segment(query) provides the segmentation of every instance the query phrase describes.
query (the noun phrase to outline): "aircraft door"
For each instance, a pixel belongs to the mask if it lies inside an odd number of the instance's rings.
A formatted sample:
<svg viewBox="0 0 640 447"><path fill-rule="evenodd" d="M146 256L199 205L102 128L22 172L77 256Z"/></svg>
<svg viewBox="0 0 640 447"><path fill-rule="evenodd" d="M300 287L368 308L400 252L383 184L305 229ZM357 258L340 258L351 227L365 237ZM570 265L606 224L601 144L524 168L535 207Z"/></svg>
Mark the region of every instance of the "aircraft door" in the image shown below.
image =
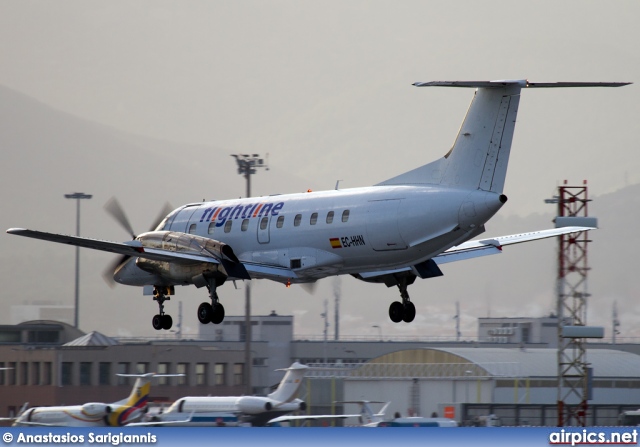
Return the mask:
<svg viewBox="0 0 640 447"><path fill-rule="evenodd" d="M407 245L401 236L398 226L399 207L402 199L391 199L389 200L382 200L370 201L367 214L367 229L368 239L373 249L377 251L395 250L406 249Z"/></svg>
<svg viewBox="0 0 640 447"><path fill-rule="evenodd" d="M258 225L257 234L258 242L262 244L270 243L270 227L271 215L266 215L268 216L263 216L259 218Z"/></svg>

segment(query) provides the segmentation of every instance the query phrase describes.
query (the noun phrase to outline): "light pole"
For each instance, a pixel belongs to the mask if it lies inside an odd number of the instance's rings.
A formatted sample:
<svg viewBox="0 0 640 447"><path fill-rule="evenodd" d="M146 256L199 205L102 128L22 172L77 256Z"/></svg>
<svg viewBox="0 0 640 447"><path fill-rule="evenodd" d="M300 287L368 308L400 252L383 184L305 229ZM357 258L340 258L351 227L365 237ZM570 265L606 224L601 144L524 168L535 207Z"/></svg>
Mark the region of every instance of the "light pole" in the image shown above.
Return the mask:
<svg viewBox="0 0 640 447"><path fill-rule="evenodd" d="M246 395L253 395L251 379L252 375L251 342L252 335L251 320L251 290L250 281L245 283L245 378ZM263 167L268 170L268 166L258 154L231 154L236 160L238 170L238 174L243 175L246 180L246 198L251 197L251 175L257 172L256 168Z"/></svg>
<svg viewBox="0 0 640 447"><path fill-rule="evenodd" d="M79 329L79 247L76 245L75 273L75 296L74 319L74 326ZM65 194L64 197L68 199L76 199L76 236L80 236L80 199L91 199L92 195L77 192L70 194Z"/></svg>

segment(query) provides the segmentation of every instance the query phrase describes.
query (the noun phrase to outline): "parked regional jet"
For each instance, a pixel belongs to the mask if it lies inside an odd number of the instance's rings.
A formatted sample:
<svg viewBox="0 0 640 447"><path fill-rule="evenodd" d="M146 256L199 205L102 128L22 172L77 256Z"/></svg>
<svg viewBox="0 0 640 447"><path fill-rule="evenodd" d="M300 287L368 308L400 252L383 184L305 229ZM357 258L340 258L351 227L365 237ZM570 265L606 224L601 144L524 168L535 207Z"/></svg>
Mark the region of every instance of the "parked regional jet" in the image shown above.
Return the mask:
<svg viewBox="0 0 640 447"><path fill-rule="evenodd" d="M255 396L220 396L184 397L177 400L165 411L150 418L146 425L173 423L174 426L236 426L246 422L256 426L264 425L268 421L276 416L295 411L306 409L306 403L296 396L308 367L299 363L295 362L289 367L281 370L286 372L276 390L265 397Z"/></svg>
<svg viewBox="0 0 640 447"><path fill-rule="evenodd" d="M88 403L80 405L41 407L33 407L21 413L16 419L12 426L56 426L79 427L114 426L120 426L127 425L139 420L146 413L148 399L150 391L150 381L152 377L174 376L176 375L160 375L153 373L139 375L133 374L118 374L124 377L137 377L130 395L124 399L110 404L102 403Z"/></svg>
<svg viewBox="0 0 640 447"><path fill-rule="evenodd" d="M629 83L532 83L525 80L475 82L441 81L413 84L418 87L438 86L476 88L475 95L451 150L442 158L369 187L187 204L169 213L154 230L136 236L119 206L115 202L108 208L134 237L132 241L120 243L13 228L7 233L122 254L112 275L117 283L145 287L145 294L153 295L160 309L152 321L154 329L170 329L173 319L164 312L164 303L173 294L176 284L208 288L210 301L200 304L197 314L200 323L222 323L225 313L217 292L218 288L228 280L270 279L284 284L311 283L327 276L349 274L360 280L398 287L402 299L389 305L389 316L393 322L412 322L417 311L406 290L416 279L442 276L440 266L444 263L500 253L503 246L592 229L587 227L559 228L531 233L469 241L485 232L485 224L508 200L503 190L521 90L544 87L618 87Z"/></svg>

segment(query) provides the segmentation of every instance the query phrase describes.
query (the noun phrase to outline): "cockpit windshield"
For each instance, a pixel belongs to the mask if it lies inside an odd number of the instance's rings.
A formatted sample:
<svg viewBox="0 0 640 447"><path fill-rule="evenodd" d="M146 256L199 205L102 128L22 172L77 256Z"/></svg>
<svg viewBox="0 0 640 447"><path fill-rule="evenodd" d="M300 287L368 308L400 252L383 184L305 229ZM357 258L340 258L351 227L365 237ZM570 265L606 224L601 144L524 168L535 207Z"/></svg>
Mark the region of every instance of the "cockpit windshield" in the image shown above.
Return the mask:
<svg viewBox="0 0 640 447"><path fill-rule="evenodd" d="M170 228L172 222L175 217L180 210L180 208L178 208L167 215L158 225L155 229L154 231L168 231Z"/></svg>

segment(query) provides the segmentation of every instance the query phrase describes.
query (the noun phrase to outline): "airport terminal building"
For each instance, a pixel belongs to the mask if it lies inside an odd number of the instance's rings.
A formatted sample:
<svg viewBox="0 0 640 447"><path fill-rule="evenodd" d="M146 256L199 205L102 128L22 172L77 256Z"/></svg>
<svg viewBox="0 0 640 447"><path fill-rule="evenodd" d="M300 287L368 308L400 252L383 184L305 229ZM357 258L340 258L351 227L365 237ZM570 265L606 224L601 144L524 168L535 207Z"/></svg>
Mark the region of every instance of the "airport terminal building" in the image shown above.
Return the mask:
<svg viewBox="0 0 640 447"><path fill-rule="evenodd" d="M548 346L555 340L532 334L544 334L531 326L549 327L550 321L528 322L521 319L504 319L501 327L514 329L495 331L497 321L487 321L478 340L455 342L419 340L397 341L377 339L341 340L295 340L293 334L293 317L274 314L252 317L252 382L254 394L266 395L284 374L276 369L285 368L295 361L312 366L331 366L330 370L309 370L298 396L307 402L311 414L353 413L355 408L333 403L337 401L371 400L391 402L386 414L430 416L435 413L456 419L463 425L480 416L497 413L504 425L555 425L557 393L557 350ZM133 379L118 377L116 373L182 373L184 377L153 379L150 402L165 406L183 396L241 395L245 392L244 317L227 316L223 324L201 326L201 332L195 336L145 339L116 339L94 332L85 334L64 323L49 321L33 321L15 325L0 326L0 367L8 369L0 370L0 416L13 416L26 401L31 406L66 405L90 402L112 402L124 398L131 390ZM593 398L590 402L593 425L615 425L619 412L640 408L640 345L610 345L605 343L591 346L588 355L593 371Z"/></svg>

